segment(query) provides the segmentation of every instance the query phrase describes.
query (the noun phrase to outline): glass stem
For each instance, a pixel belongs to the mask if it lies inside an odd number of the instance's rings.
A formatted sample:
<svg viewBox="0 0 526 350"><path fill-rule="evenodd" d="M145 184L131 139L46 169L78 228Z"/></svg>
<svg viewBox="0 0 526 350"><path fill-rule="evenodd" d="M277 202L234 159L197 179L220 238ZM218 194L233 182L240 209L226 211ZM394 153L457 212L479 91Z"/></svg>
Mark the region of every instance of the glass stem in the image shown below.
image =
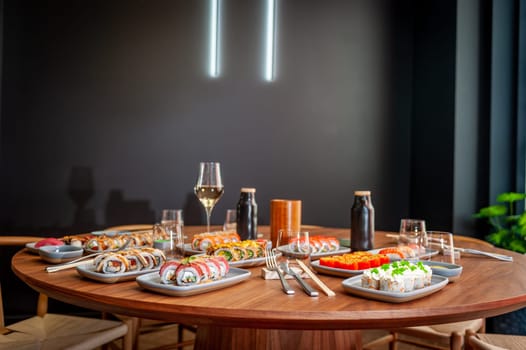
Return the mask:
<svg viewBox="0 0 526 350"><path fill-rule="evenodd" d="M210 230L210 220L212 209L213 208L206 208L207 224L207 231L209 234Z"/></svg>

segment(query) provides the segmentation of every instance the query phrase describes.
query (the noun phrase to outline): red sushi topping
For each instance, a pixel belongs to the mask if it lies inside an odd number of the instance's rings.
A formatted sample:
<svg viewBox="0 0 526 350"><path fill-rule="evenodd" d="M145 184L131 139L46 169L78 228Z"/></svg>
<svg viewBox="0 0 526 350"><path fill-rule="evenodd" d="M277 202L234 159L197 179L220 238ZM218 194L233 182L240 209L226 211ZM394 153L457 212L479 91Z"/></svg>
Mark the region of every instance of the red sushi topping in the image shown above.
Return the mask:
<svg viewBox="0 0 526 350"><path fill-rule="evenodd" d="M35 248L39 248L43 246L61 246L65 244L62 240L55 238L47 238L39 241L35 244Z"/></svg>

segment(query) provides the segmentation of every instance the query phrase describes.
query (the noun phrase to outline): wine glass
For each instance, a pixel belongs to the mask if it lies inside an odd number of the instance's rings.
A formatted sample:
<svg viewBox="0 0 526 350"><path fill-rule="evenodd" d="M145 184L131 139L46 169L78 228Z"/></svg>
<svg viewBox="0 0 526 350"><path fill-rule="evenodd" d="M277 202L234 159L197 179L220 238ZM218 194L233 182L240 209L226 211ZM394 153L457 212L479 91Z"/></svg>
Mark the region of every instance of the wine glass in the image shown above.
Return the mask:
<svg viewBox="0 0 526 350"><path fill-rule="evenodd" d="M207 215L207 232L210 232L210 219L213 208L224 192L221 176L220 163L216 162L201 162L200 165L199 175L194 190L196 195L204 207Z"/></svg>

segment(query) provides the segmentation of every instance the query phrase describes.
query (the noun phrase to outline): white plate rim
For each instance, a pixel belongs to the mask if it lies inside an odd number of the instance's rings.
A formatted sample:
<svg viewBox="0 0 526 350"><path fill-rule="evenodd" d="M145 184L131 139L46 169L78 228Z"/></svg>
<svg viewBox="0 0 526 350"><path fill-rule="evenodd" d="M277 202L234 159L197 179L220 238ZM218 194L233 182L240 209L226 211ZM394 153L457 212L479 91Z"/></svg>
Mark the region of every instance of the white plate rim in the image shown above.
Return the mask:
<svg viewBox="0 0 526 350"><path fill-rule="evenodd" d="M108 283L115 283L128 281L133 280L138 276L153 272L159 273L160 266L153 269L145 269L136 271L132 271L121 273L101 273L95 271L95 267L92 262L83 264L76 267L77 272L82 276L99 282Z"/></svg>
<svg viewBox="0 0 526 350"><path fill-rule="evenodd" d="M371 299L388 302L397 303L405 302L415 300L437 292L446 286L449 281L447 277L438 275L433 275L432 278L431 285L426 287L409 292L405 292L401 293L382 291L361 287L361 275L348 278L342 281L342 285L345 291L351 294Z"/></svg>
<svg viewBox="0 0 526 350"><path fill-rule="evenodd" d="M311 262L311 266L318 272L330 275L341 277L348 277L363 273L366 269L357 270L343 269L330 267L321 265L319 260Z"/></svg>
<svg viewBox="0 0 526 350"><path fill-rule="evenodd" d="M233 267L231 267L225 277L219 280L190 286L178 286L171 284L164 284L160 283L160 277L158 272L145 274L137 277L136 282L144 289L155 292L172 296L191 296L224 288L241 282L247 279L251 276L251 271Z"/></svg>

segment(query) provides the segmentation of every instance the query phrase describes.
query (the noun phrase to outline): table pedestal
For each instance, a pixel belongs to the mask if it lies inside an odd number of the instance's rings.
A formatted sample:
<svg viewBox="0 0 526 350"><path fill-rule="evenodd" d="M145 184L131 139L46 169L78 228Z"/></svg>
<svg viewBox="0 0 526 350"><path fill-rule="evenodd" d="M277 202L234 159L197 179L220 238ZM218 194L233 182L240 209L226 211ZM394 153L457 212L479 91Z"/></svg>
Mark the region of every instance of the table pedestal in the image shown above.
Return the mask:
<svg viewBox="0 0 526 350"><path fill-rule="evenodd" d="M360 350L362 347L361 331L353 330L285 330L263 329L234 328L214 326L199 326L197 331L194 349L198 350L205 349L225 349L278 350L309 349L345 349Z"/></svg>

